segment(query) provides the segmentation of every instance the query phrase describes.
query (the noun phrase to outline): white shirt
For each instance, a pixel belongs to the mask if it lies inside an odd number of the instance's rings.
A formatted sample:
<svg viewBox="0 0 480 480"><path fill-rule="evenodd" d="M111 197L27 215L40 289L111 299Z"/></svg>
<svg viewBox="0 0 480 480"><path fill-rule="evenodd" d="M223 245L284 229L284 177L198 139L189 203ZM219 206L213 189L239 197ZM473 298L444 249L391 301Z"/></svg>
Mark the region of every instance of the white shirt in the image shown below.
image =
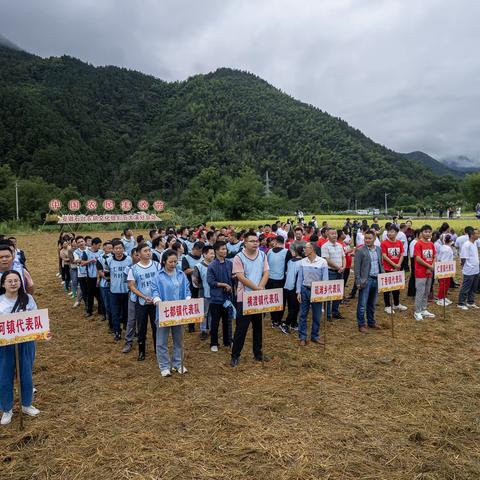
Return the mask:
<svg viewBox="0 0 480 480"><path fill-rule="evenodd" d="M398 240L402 242L403 246L403 255L406 256L408 255L408 240L404 232L400 231L399 231L397 235L396 240Z"/></svg>
<svg viewBox="0 0 480 480"><path fill-rule="evenodd" d="M5 294L1 294L0 297L0 314L2 315L11 313L17 299L11 299L7 298ZM29 311L30 310L34 310L38 308L32 296L28 293L28 303L25 310Z"/></svg>
<svg viewBox="0 0 480 480"><path fill-rule="evenodd" d="M382 233L382 241L386 240L387 238L387 236L388 232L386 228Z"/></svg>
<svg viewBox="0 0 480 480"><path fill-rule="evenodd" d="M463 245L469 238L468 235L464 234L464 235L459 236L455 242L455 248L460 252Z"/></svg>
<svg viewBox="0 0 480 480"><path fill-rule="evenodd" d="M288 233L285 230L280 227L277 230L277 234L281 236L282 236L286 241L288 237Z"/></svg>
<svg viewBox="0 0 480 480"><path fill-rule="evenodd" d="M374 244L376 246L381 247L381 243L378 237L375 237Z"/></svg>
<svg viewBox="0 0 480 480"><path fill-rule="evenodd" d="M441 244L438 248L436 247L437 258L435 259L439 262L453 261L453 250L451 246L443 244Z"/></svg>
<svg viewBox="0 0 480 480"><path fill-rule="evenodd" d="M409 257L412 258L413 258L414 254L414 250L415 244L416 244L418 240L416 238L412 240L409 247Z"/></svg>
<svg viewBox="0 0 480 480"><path fill-rule="evenodd" d="M461 249L460 256L461 259L466 259L461 272L465 275L475 275L480 272L478 248L468 239L463 245Z"/></svg>
<svg viewBox="0 0 480 480"><path fill-rule="evenodd" d="M363 245L364 245L364 234L360 231L358 231L356 237L356 245L357 247Z"/></svg>

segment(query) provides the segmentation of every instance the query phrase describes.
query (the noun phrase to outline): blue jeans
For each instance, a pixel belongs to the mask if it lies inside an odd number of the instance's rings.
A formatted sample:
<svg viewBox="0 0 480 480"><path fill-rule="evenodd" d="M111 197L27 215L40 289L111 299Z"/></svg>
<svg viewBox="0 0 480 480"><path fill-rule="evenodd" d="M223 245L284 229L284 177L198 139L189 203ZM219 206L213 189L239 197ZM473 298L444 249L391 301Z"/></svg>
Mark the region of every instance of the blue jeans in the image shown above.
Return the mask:
<svg viewBox="0 0 480 480"><path fill-rule="evenodd" d="M312 308L312 320L311 339L316 341L319 337L319 333L322 311L322 302L310 302L311 289L304 286L301 286L301 294L300 315L298 327L299 339L306 341L308 336L307 327L307 318L309 311L311 305Z"/></svg>
<svg viewBox="0 0 480 480"><path fill-rule="evenodd" d="M109 326L112 327L112 315L111 308L110 295L110 291L109 287L100 287L100 294L101 296L105 314L109 322Z"/></svg>
<svg viewBox="0 0 480 480"><path fill-rule="evenodd" d="M327 302L326 308L327 306L327 318L331 318L332 315L337 315L341 312L339 312L339 308L341 301L339 300L335 300L337 301ZM343 273L340 273L336 271L333 271L329 269L328 274L329 280L334 280L343 279Z"/></svg>
<svg viewBox="0 0 480 480"><path fill-rule="evenodd" d="M182 338L184 325L177 325L179 326L167 327L157 327L156 340L156 352L158 364L161 371L163 370L170 369L170 358L168 346L168 340L170 332L172 332L173 342L173 359L172 364L176 369L180 368L181 364L182 342Z"/></svg>
<svg viewBox="0 0 480 480"><path fill-rule="evenodd" d="M362 327L365 326L365 314L366 312L368 326L375 326L375 320L374 315L378 289L378 283L376 278L369 277L365 286L361 289L359 289L359 294L357 308L357 319L358 327Z"/></svg>
<svg viewBox="0 0 480 480"><path fill-rule="evenodd" d="M4 411L10 411L13 407L14 400L13 395L14 382L16 366L15 355L15 345L7 345L0 347L0 410ZM32 377L36 346L34 341L31 341L18 344L19 354L20 376L20 381L22 400L22 405L27 407L32 405L33 393L33 381Z"/></svg>

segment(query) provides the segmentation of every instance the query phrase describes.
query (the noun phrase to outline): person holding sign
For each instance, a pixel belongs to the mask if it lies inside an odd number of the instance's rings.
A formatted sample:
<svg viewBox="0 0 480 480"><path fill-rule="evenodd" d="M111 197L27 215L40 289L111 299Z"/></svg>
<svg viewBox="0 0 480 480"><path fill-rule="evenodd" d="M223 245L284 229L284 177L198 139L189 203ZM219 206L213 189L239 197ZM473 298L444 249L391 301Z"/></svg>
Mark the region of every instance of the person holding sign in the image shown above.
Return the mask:
<svg viewBox="0 0 480 480"><path fill-rule="evenodd" d="M368 333L365 323L365 313L366 315L368 328L375 329L382 329L375 323L375 309L378 290L378 275L385 272L383 267L381 248L375 245L376 233L371 230L367 230L364 235L364 240L365 244L356 251L354 264L355 282L359 290L359 294L357 306L357 320L358 328L360 333Z"/></svg>
<svg viewBox="0 0 480 480"><path fill-rule="evenodd" d="M151 290L154 304L156 305L162 301L169 301L191 299L191 294L189 286L189 282L185 274L177 265L178 259L177 254L174 250L170 249L163 254L161 264L161 268L158 273L151 282ZM162 377L167 377L171 376L170 366L171 362L168 347L168 339L171 330L173 339L173 370L181 374L187 373L187 370L182 361L183 347L183 325L179 325L164 327L157 323L157 327L156 349L157 359ZM156 319L158 323L158 310L156 310Z"/></svg>
<svg viewBox="0 0 480 480"><path fill-rule="evenodd" d="M397 240L397 236L399 229L393 222L389 227L387 233L387 238L381 242L381 247L384 270L386 272L398 271L401 270L404 263L404 246L401 240ZM390 292L383 292L386 313L391 314L396 310L407 311L407 307L401 304L399 299L400 295L400 290L392 290L393 302L393 306L391 305L390 296Z"/></svg>
<svg viewBox="0 0 480 480"><path fill-rule="evenodd" d="M479 237L479 232L478 228L468 227L464 230L468 236L468 240L463 243L460 252L460 257L462 266L463 280L461 289L459 295L458 308L465 310L469 308L478 309L479 307L475 303L475 294L477 290L480 270L478 249L476 244Z"/></svg>
<svg viewBox="0 0 480 480"><path fill-rule="evenodd" d="M452 248L453 242L452 236L449 234L442 234L440 238L441 242L440 246L437 250L437 262L452 262L454 259L454 253ZM451 281L451 277L445 277L439 279L439 287L436 304L440 306L447 306L453 303L452 301L447 298L448 293Z"/></svg>
<svg viewBox="0 0 480 480"><path fill-rule="evenodd" d="M300 315L298 327L299 339L299 346L306 346L308 336L307 327L307 317L311 305L312 308L312 317L311 340L314 343L321 344L325 343L319 337L320 326L322 311L322 302L311 302L311 287L313 282L324 281L329 280L328 262L325 259L317 255L313 243L307 242L305 246L304 252L306 256L299 263L299 268L296 286L298 301L300 304Z"/></svg>
<svg viewBox="0 0 480 480"><path fill-rule="evenodd" d="M428 297L431 289L436 253L434 245L431 241L432 233L432 227L429 225L423 225L420 230L420 236L414 247L415 270L415 286L416 290L415 301L415 311L414 316L415 320L420 321L425 317L435 318L435 315L427 310Z"/></svg>
<svg viewBox="0 0 480 480"><path fill-rule="evenodd" d="M23 311L35 310L37 306L32 296L26 293L20 274L15 271L11 270L3 273L0 282L0 315ZM0 346L0 408L3 412L0 423L5 426L11 422L13 415L13 404L14 398L13 393L16 364L15 351L15 345ZM33 395L33 381L32 376L35 353L35 342L31 341L18 344L20 371L19 373L22 403L22 412L30 416L36 416L41 412L32 405Z"/></svg>
<svg viewBox="0 0 480 480"><path fill-rule="evenodd" d="M238 253L234 258L232 272L238 280L237 297L237 316L230 365L235 368L239 362L241 352L243 348L249 325L252 324L253 336L253 353L256 361L269 361L269 357L263 354L262 349L262 314L243 315L243 292L264 290L269 277L269 268L266 255L259 248L259 240L255 232L251 231L245 234L244 250Z"/></svg>

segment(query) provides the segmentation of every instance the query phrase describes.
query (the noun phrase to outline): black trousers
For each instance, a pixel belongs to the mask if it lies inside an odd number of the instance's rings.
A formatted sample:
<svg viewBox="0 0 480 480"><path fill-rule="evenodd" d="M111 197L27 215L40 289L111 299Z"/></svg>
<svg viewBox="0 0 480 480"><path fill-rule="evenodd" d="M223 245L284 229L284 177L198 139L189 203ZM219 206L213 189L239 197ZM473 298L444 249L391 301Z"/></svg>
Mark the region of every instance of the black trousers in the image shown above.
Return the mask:
<svg viewBox="0 0 480 480"><path fill-rule="evenodd" d="M298 326L298 317L300 306L298 301L297 294L295 289L291 290L284 289L284 298L286 298L288 308L288 312L287 317L285 321L286 325L293 327Z"/></svg>
<svg viewBox="0 0 480 480"><path fill-rule="evenodd" d="M391 306L390 297L390 293L393 295L393 300L394 306L398 306L399 304L400 290L395 290L391 292L385 292L383 293L384 299L385 307L389 307Z"/></svg>
<svg viewBox="0 0 480 480"><path fill-rule="evenodd" d="M85 311L88 312L88 278L86 277L79 277L78 280L81 289L82 295L82 300L84 301L85 305Z"/></svg>
<svg viewBox="0 0 480 480"><path fill-rule="evenodd" d="M349 268L345 268L343 273L344 287L344 292L346 291L346 287L350 274L351 269Z"/></svg>
<svg viewBox="0 0 480 480"><path fill-rule="evenodd" d="M192 296L192 298L199 298L199 289L192 286L192 284L190 284L190 288ZM188 332L191 333L195 332L195 323L192 323L188 324Z"/></svg>
<svg viewBox="0 0 480 480"><path fill-rule="evenodd" d="M136 316L138 339L138 345L145 345L147 333L148 318L150 319L150 323L151 327L154 350L156 349L156 333L157 329L155 321L156 313L155 306L152 304L140 305L137 301L136 306Z"/></svg>
<svg viewBox="0 0 480 480"><path fill-rule="evenodd" d="M221 304L216 304L210 303L209 309L211 317L211 321L210 332L211 339L210 346L218 346L218 331L220 320L221 318L222 322L223 342L224 346L230 346L231 341L229 331L229 318L228 309Z"/></svg>
<svg viewBox="0 0 480 480"><path fill-rule="evenodd" d="M272 322L277 323L275 324L280 324L283 318L286 301L286 299L284 295L283 302L283 309L280 311L275 311L271 312L271 316ZM280 288L283 289L285 282L284 278L281 280L269 279L266 285L266 289L276 289Z"/></svg>
<svg viewBox="0 0 480 480"><path fill-rule="evenodd" d="M244 345L246 336L250 323L252 324L253 342L253 353L255 357L262 356L262 314L247 315L243 316L243 304L238 302L236 325L233 342L232 353L232 358L239 358Z"/></svg>
<svg viewBox="0 0 480 480"><path fill-rule="evenodd" d="M99 314L103 314L103 308L99 289L97 286L97 277L87 277L87 313L92 314L93 312L94 299L98 300L97 301L97 310Z"/></svg>
<svg viewBox="0 0 480 480"><path fill-rule="evenodd" d="M411 273L408 284L407 296L410 297L415 297L416 292L415 281L415 261L413 256L410 261L411 265ZM432 284L433 286L433 282L432 280Z"/></svg>

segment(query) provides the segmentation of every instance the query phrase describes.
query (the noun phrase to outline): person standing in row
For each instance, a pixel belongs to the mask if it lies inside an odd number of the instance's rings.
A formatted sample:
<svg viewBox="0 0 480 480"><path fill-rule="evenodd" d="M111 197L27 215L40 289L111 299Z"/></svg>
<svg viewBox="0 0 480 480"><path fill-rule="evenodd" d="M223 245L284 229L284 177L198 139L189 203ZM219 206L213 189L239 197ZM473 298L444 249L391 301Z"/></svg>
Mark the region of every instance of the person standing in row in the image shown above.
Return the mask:
<svg viewBox="0 0 480 480"><path fill-rule="evenodd" d="M384 272L381 249L375 245L376 233L367 229L364 233L364 245L356 250L354 266L355 282L359 291L357 307L357 324L360 333L368 333L368 329L365 325L365 315L366 315L368 328L375 329L382 329L377 324L375 320L375 309L378 290L378 275Z"/></svg>
<svg viewBox="0 0 480 480"><path fill-rule="evenodd" d="M328 228L327 233L328 241L324 243L321 248L321 256L327 261L329 280L336 280L343 279L343 274L345 267L345 253L343 247L337 240L337 230L334 228ZM327 302L327 320L336 319L344 319L339 310L339 308L341 301L337 300L332 302Z"/></svg>
<svg viewBox="0 0 480 480"><path fill-rule="evenodd" d="M222 320L223 343L225 347L231 347L231 339L228 304L231 304L233 288L233 280L232 275L233 263L227 260L228 256L228 249L226 243L222 241L217 241L213 246L216 258L208 265L207 274L207 281L210 288L210 303L211 321L210 334L211 340L210 344L212 352L218 352L218 330L220 319Z"/></svg>
<svg viewBox="0 0 480 480"><path fill-rule="evenodd" d="M313 282L321 281L325 281L329 279L328 265L326 260L316 254L315 245L311 242L307 242L304 249L305 257L299 263L299 270L296 285L297 298L300 305L300 315L298 327L299 341L299 346L306 346L308 336L307 325L307 318L311 305L312 309L312 317L311 340L313 343L324 344L324 340L320 339L320 328L322 312L322 302L311 302L311 287Z"/></svg>
<svg viewBox="0 0 480 480"><path fill-rule="evenodd" d="M432 227L429 225L424 225L420 230L420 236L414 247L415 270L415 286L416 290L415 299L415 311L414 316L415 320L420 321L425 317L434 319L435 315L427 310L428 297L432 286L434 265L436 254L434 245L431 241L432 233Z"/></svg>
<svg viewBox="0 0 480 480"><path fill-rule="evenodd" d="M233 264L233 268L232 272L238 280L237 297L237 318L232 350L231 361L231 366L235 367L239 364L240 355L244 345L245 339L250 323L252 324L253 336L253 353L256 361L268 361L269 357L262 352L262 314L243 315L243 292L263 290L265 287L269 277L269 269L266 256L263 252L259 250L259 240L255 232L251 231L245 235L245 246L243 250L234 257Z"/></svg>
<svg viewBox="0 0 480 480"><path fill-rule="evenodd" d="M288 310L287 317L283 326L286 332L284 333L290 333L290 330L298 330L298 316L300 308L300 304L298 298L296 288L297 281L300 268L300 263L303 257L304 251L304 247L299 246L292 250L291 249L292 258L288 261L286 279L284 287L284 294L287 304Z"/></svg>
<svg viewBox="0 0 480 480"><path fill-rule="evenodd" d="M97 272L100 295L102 300L104 320L108 320L109 328L113 334L113 328L110 298L110 279L109 272L107 268L107 259L112 255L113 249L112 242L107 241L103 243L103 254L98 257L97 262Z"/></svg>
<svg viewBox="0 0 480 480"><path fill-rule="evenodd" d="M16 312L35 310L37 306L32 296L26 293L21 275L17 271L9 270L2 274L0 282L0 315L5 315ZM8 424L12 421L14 399L13 395L16 364L15 345L0 346L0 408L3 412L0 422L2 426ZM33 367L36 346L34 341L18 343L19 357L19 372L22 403L22 412L30 416L36 416L41 412L32 405L33 395Z"/></svg>
<svg viewBox="0 0 480 480"><path fill-rule="evenodd" d="M132 300L135 302L135 316L138 335L138 343L139 351L137 361L145 361L147 326L149 318L150 321L154 351L156 351L156 316L155 307L153 304L152 287L152 283L159 270L159 263L152 261L152 252L147 243L141 243L136 249L139 256L139 261L130 268L127 276L128 286L134 297Z"/></svg>
<svg viewBox="0 0 480 480"><path fill-rule="evenodd" d="M397 237L399 230L395 224L391 224L387 232L387 238L381 242L381 247L384 270L386 272L401 271L404 265L403 244ZM394 290L391 292L385 292L383 294L386 313L391 314L396 310L404 311L408 308L400 303L400 290ZM393 305L391 305L391 294L393 298Z"/></svg>
<svg viewBox="0 0 480 480"><path fill-rule="evenodd" d="M158 302L191 299L191 294L187 277L181 269L177 267L178 258L177 253L173 250L169 248L162 257L161 268L151 283L151 288L153 299L155 306ZM186 367L182 366L183 342L183 325L177 325L169 327L162 327L158 322L158 310L156 310L157 331L156 346L157 359L162 378L171 376L170 366L171 362L168 347L168 339L171 331L173 339L173 351L172 370L176 371L180 374L188 373Z"/></svg>
<svg viewBox="0 0 480 480"><path fill-rule="evenodd" d="M454 254L452 246L454 242L450 234L442 234L440 238L440 246L436 248L437 256L437 262L450 262L454 260ZM443 307L449 305L453 302L447 298L447 297L451 282L451 277L445 278L439 278L439 287L436 304Z"/></svg>
<svg viewBox="0 0 480 480"><path fill-rule="evenodd" d="M477 243L479 236L479 232L478 228L468 227L465 230L466 235L468 235L468 239L461 245L460 256L462 267L463 280L459 295L458 308L465 310L469 308L476 309L480 308L475 303L475 296L478 287L480 267L479 266L479 257Z"/></svg>

